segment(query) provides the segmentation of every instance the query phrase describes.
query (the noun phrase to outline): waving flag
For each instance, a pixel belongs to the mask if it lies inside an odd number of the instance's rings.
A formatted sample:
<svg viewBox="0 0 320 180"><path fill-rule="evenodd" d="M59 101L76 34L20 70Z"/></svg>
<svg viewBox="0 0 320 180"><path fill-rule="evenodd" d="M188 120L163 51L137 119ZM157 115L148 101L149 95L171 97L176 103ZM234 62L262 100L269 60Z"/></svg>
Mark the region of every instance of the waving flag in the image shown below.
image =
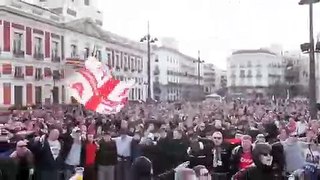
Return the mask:
<svg viewBox="0 0 320 180"><path fill-rule="evenodd" d="M125 105L127 103L130 89L134 84L134 81L124 82L115 79L111 76L111 72L109 68L104 67L97 59L93 57L89 57L85 64L85 68L76 71L73 76L67 79L69 86L68 90L71 96L72 96L88 110L96 111L96 112L104 114L113 114L119 112Z"/></svg>

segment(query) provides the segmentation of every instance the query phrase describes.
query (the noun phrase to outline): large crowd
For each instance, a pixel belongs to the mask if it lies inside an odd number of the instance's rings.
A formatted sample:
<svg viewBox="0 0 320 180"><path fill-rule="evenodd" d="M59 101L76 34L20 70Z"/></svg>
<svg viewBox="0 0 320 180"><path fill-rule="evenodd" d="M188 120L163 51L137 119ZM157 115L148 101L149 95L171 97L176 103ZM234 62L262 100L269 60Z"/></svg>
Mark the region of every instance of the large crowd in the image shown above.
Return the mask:
<svg viewBox="0 0 320 180"><path fill-rule="evenodd" d="M105 115L87 111L78 105L68 106L57 105L23 110L13 110L0 126L1 130L0 143L0 179L7 180L69 180L75 172L75 167L84 167L84 180L191 180L195 179L230 180L272 180L307 177L313 180L319 179L320 147L318 143L320 139L320 123L315 119L310 119L307 101L302 99L282 100L283 99L271 100L259 98L248 100L218 101L161 103L130 103L120 113L113 115Z"/></svg>

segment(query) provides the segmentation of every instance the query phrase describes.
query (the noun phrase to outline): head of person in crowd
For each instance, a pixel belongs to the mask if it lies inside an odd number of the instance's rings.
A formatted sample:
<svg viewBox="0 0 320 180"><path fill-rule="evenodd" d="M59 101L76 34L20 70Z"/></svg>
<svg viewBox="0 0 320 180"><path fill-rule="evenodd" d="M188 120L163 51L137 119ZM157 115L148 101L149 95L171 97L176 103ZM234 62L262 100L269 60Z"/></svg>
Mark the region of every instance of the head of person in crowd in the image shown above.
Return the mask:
<svg viewBox="0 0 320 180"><path fill-rule="evenodd" d="M223 136L221 132L217 131L215 131L212 136L212 140L215 146L220 146L222 144L223 140Z"/></svg>
<svg viewBox="0 0 320 180"><path fill-rule="evenodd" d="M108 131L107 131L103 133L102 137L103 141L108 142L112 141L111 140L111 133Z"/></svg>
<svg viewBox="0 0 320 180"><path fill-rule="evenodd" d="M91 143L95 142L94 141L94 135L92 134L87 134L87 141Z"/></svg>
<svg viewBox="0 0 320 180"><path fill-rule="evenodd" d="M141 139L141 135L139 131L135 131L133 137L134 140L136 141L140 141Z"/></svg>
<svg viewBox="0 0 320 180"><path fill-rule="evenodd" d="M132 166L133 180L151 180L152 178L153 171L152 166L152 162L147 158L143 156L136 158L133 163Z"/></svg>
<svg viewBox="0 0 320 180"><path fill-rule="evenodd" d="M251 151L252 147L252 137L248 135L243 135L241 138L241 146L245 152L247 151Z"/></svg>
<svg viewBox="0 0 320 180"><path fill-rule="evenodd" d="M160 138L163 139L167 138L167 130L163 128L162 128L159 130Z"/></svg>
<svg viewBox="0 0 320 180"><path fill-rule="evenodd" d="M222 129L222 121L220 120L215 120L214 127L217 129Z"/></svg>
<svg viewBox="0 0 320 180"><path fill-rule="evenodd" d="M198 127L199 127L199 131L205 131L206 126L204 122L201 122Z"/></svg>
<svg viewBox="0 0 320 180"><path fill-rule="evenodd" d="M173 139L179 140L182 139L182 133L179 129L175 129L173 132Z"/></svg>
<svg viewBox="0 0 320 180"><path fill-rule="evenodd" d="M310 129L308 129L306 133L307 142L312 143L317 143L317 134L313 131Z"/></svg>
<svg viewBox="0 0 320 180"><path fill-rule="evenodd" d="M155 125L152 123L150 123L147 130L149 132L153 132L155 129Z"/></svg>
<svg viewBox="0 0 320 180"><path fill-rule="evenodd" d="M278 139L281 141L285 141L288 137L288 132L286 128L281 128L279 131Z"/></svg>
<svg viewBox="0 0 320 180"><path fill-rule="evenodd" d="M21 155L23 155L28 152L27 143L25 140L21 140L17 142L16 147L16 151L18 156Z"/></svg>
<svg viewBox="0 0 320 180"><path fill-rule="evenodd" d="M266 143L257 143L254 148L252 152L253 157L253 161L256 167L260 168L263 170L272 170L272 167L273 157L271 154L272 149L270 145Z"/></svg>
<svg viewBox="0 0 320 180"><path fill-rule="evenodd" d="M127 137L127 130L125 129L120 129L119 132L121 138L124 139Z"/></svg>
<svg viewBox="0 0 320 180"><path fill-rule="evenodd" d="M80 128L76 127L72 130L71 137L75 140L73 141L80 142L82 139L82 132Z"/></svg>
<svg viewBox="0 0 320 180"><path fill-rule="evenodd" d="M262 134L258 134L256 137L256 143L265 143L266 141L266 139L264 135Z"/></svg>
<svg viewBox="0 0 320 180"><path fill-rule="evenodd" d="M50 130L48 138L48 140L53 141L59 140L58 139L60 135L60 133L58 129L53 129L51 130Z"/></svg>

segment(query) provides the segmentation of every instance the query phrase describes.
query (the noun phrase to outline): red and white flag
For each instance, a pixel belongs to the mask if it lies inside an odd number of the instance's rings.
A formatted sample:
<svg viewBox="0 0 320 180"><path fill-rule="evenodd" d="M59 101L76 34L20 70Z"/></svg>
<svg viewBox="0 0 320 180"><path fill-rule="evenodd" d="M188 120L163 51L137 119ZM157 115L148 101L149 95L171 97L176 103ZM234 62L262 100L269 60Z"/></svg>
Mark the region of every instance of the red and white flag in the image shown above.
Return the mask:
<svg viewBox="0 0 320 180"><path fill-rule="evenodd" d="M112 77L111 72L109 68L103 66L97 59L93 57L89 57L85 64L85 68L76 71L72 76L67 79L67 83L69 84L68 90L69 94L75 98L79 103L83 104L86 109L89 110L104 114L111 114L118 113L125 105L127 103L130 89L134 84L134 81L124 82L117 80Z"/></svg>

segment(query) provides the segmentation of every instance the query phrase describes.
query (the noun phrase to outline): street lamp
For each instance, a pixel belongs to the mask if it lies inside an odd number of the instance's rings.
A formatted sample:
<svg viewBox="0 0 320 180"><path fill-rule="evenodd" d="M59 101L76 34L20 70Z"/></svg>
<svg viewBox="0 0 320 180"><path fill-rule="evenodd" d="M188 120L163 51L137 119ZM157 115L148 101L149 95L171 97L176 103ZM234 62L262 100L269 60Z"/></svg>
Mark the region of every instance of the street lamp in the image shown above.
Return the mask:
<svg viewBox="0 0 320 180"><path fill-rule="evenodd" d="M148 23L148 28L147 35L145 35L142 39L141 37L140 42L147 42L147 68L148 82L147 80L148 88L148 96L147 100L148 102L152 100L151 93L151 59L150 44L154 43L159 40L156 38L151 37L149 29L149 20Z"/></svg>
<svg viewBox="0 0 320 180"><path fill-rule="evenodd" d="M200 52L198 49L198 59L193 61L193 63L197 63L198 73L198 86L202 85L200 83L201 76L200 71L200 67L201 63L204 63L204 60L201 60L200 56Z"/></svg>
<svg viewBox="0 0 320 180"><path fill-rule="evenodd" d="M316 119L317 117L316 98L316 86L315 67L315 58L313 30L313 4L316 3L320 2L320 0L301 0L299 3L299 5L309 5L309 37L310 35L309 56L310 60L309 65L309 102L310 114L312 119Z"/></svg>

